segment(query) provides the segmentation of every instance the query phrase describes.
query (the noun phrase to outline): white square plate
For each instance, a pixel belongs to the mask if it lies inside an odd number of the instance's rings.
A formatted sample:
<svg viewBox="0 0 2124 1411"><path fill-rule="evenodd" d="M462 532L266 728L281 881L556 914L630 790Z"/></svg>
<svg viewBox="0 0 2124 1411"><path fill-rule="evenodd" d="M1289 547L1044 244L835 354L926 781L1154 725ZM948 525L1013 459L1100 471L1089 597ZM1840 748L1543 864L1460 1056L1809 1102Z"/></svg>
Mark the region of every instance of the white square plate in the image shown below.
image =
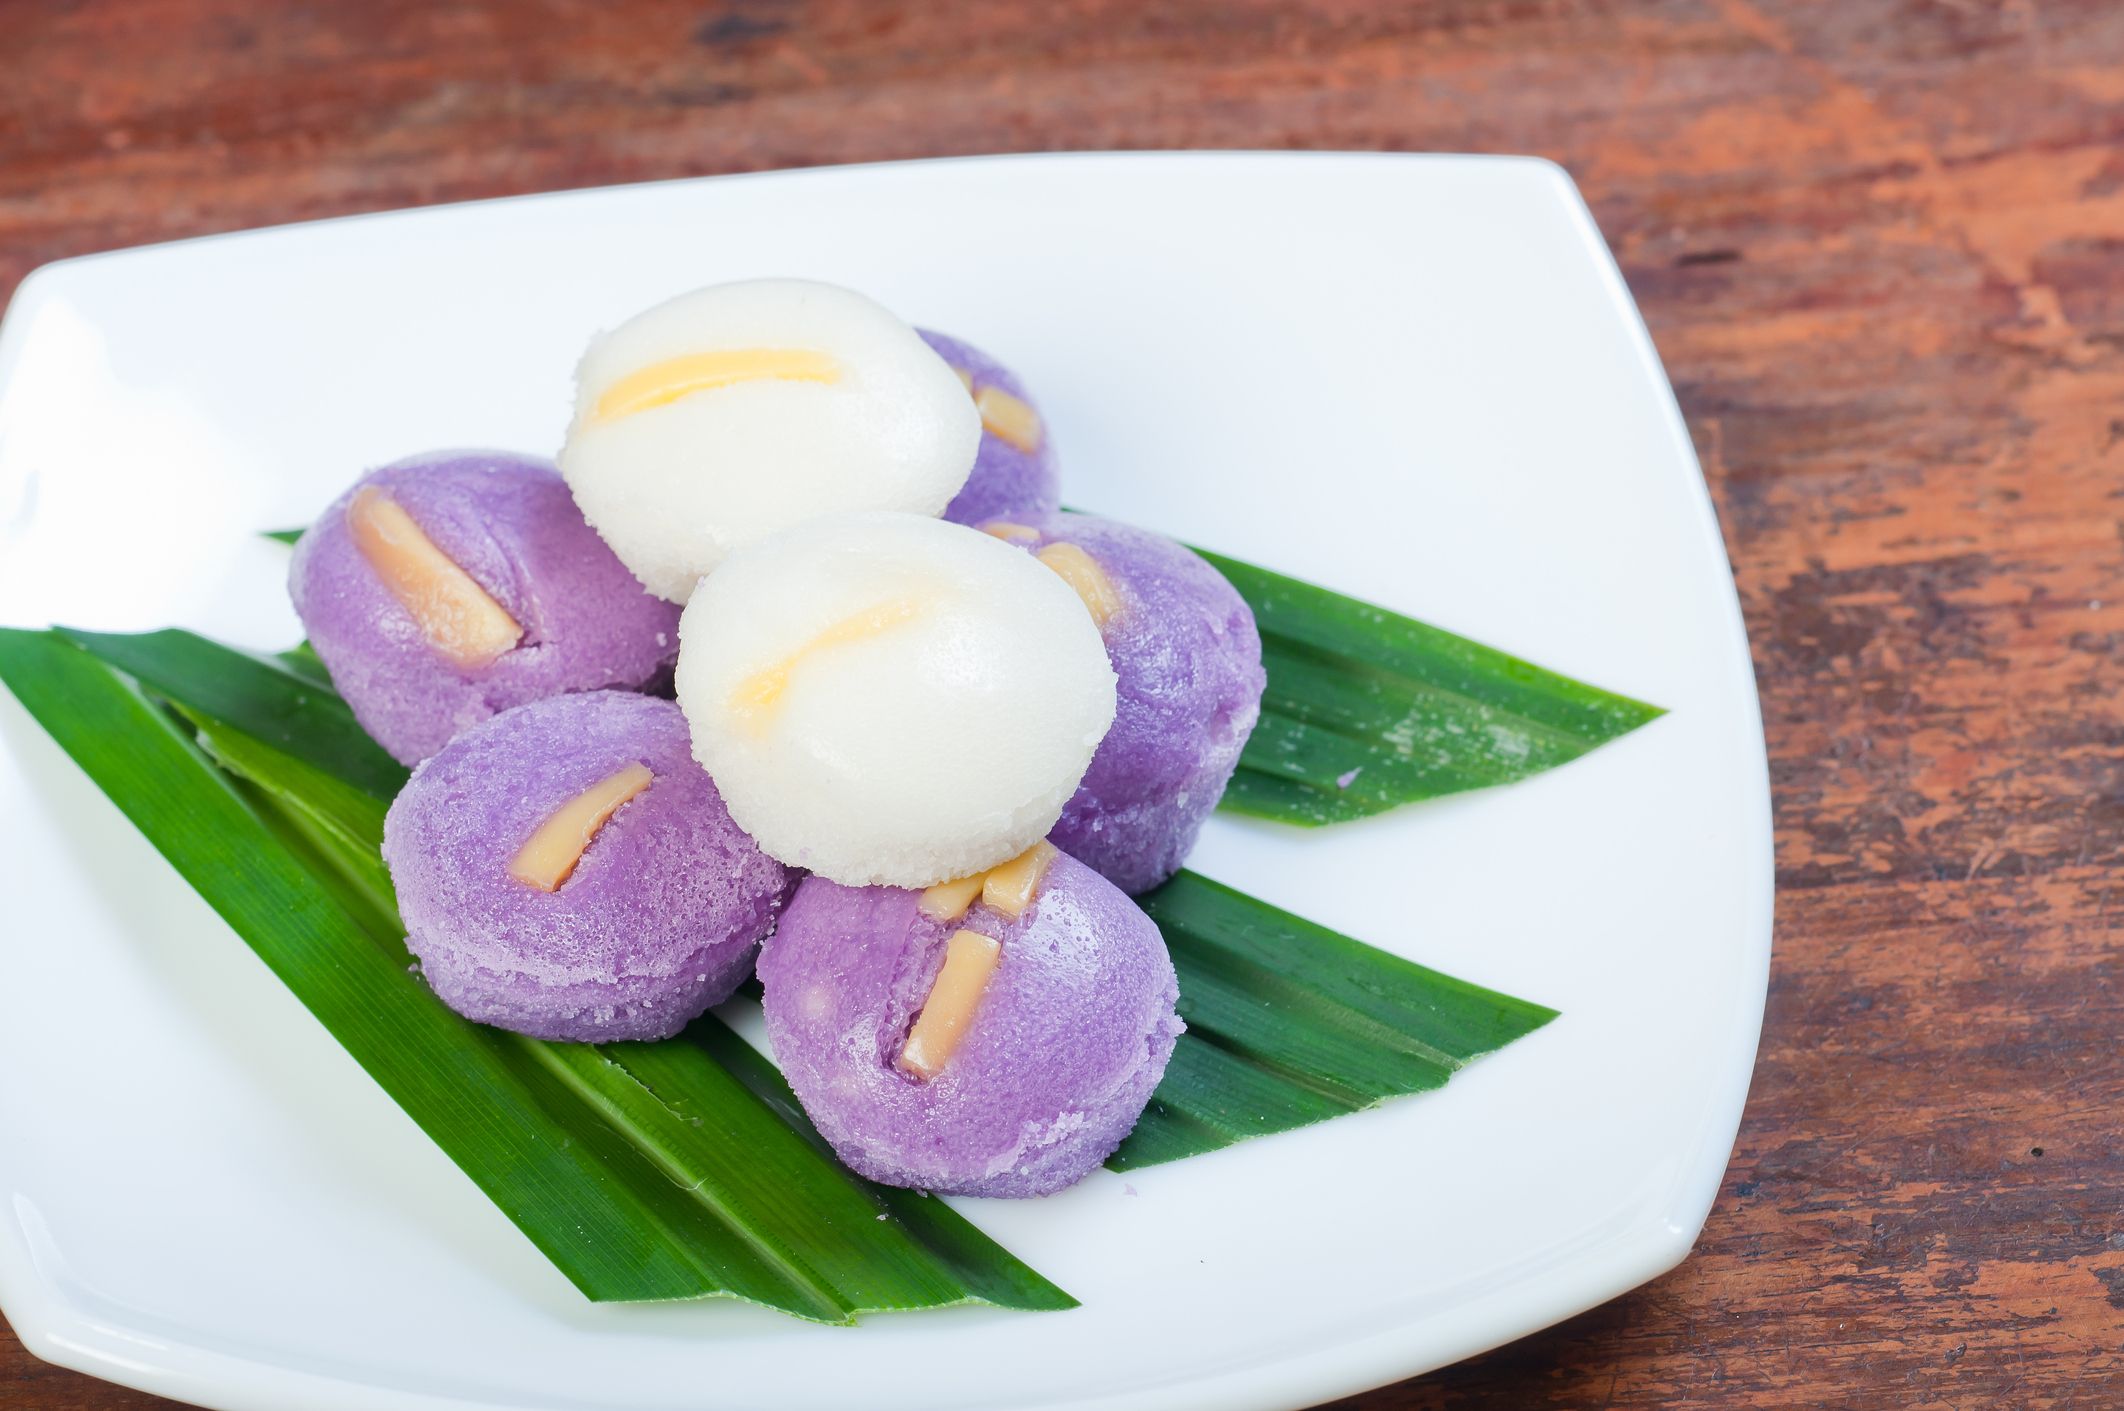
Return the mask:
<svg viewBox="0 0 2124 1411"><path fill-rule="evenodd" d="M949 1312L874 1316L858 1329L819 1328L728 1301L626 1308L588 1305L363 1074L11 701L0 703L0 1305L36 1354L117 1381L220 1407L1250 1408L1303 1404L1426 1370L1563 1318L1664 1271L1686 1254L1711 1204L1740 1115L1758 1034L1771 938L1771 851L1765 762L1749 655L1714 515L1659 362L1600 236L1566 176L1537 160L1399 156L1105 155L980 159L711 179L362 217L92 257L34 273L0 327L0 622L142 629L176 622L259 647L292 642L282 551L255 531L307 521L358 469L434 445L557 446L575 358L592 331L690 286L770 272L839 280L1004 357L1043 398L1063 460L1065 498L1404 610L1673 711L1613 745L1531 782L1316 832L1216 819L1193 865L1355 936L1564 1011L1561 1019L1428 1096L1028 1203L963 1201L970 1217L1083 1301L1072 1313Z"/></svg>

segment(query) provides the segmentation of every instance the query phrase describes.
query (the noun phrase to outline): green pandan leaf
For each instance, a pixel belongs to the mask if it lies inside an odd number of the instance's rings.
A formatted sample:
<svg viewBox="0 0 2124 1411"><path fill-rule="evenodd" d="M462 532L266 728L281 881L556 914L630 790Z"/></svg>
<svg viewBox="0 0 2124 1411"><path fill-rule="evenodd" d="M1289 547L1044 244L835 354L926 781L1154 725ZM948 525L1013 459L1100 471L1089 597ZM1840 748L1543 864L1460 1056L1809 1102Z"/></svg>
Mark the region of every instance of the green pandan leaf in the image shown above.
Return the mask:
<svg viewBox="0 0 2124 1411"><path fill-rule="evenodd" d="M409 773L364 732L343 699L337 695L307 646L279 657L254 656L176 629L139 634L106 634L59 627L56 633L153 690L386 800L394 796Z"/></svg>
<svg viewBox="0 0 2124 1411"><path fill-rule="evenodd" d="M740 1295L806 1317L843 1322L864 1309L922 1307L977 1299L1015 1308L1068 1307L1069 1299L940 1202L862 1182L835 1163L773 1067L712 1016L666 1044L593 1046L545 1044L458 1020L409 973L389 879L378 853L383 812L405 773L367 742L306 652L258 658L183 632L122 636L0 633L0 676L399 1103L588 1295L605 1300ZM1141 900L1171 945L1188 1028L1142 1122L1109 1164L1129 1170L1289 1129L1444 1084L1461 1065L1544 1024L1554 1012L1422 968L1187 872ZM525 1141L542 1157L527 1169L516 1159ZM466 1088L480 1094L477 1118L459 1101Z"/></svg>
<svg viewBox="0 0 2124 1411"><path fill-rule="evenodd" d="M1401 804L1521 779L1569 761L1661 715L1662 709L1583 684L1425 623L1222 555L1201 551L1251 606L1262 635L1268 682L1260 720L1221 806L1232 811L1303 825L1325 824L1379 813Z"/></svg>
<svg viewBox="0 0 2124 1411"><path fill-rule="evenodd" d="M1168 942L1179 977L1180 1011L1188 1027L1143 1119L1108 1164L1120 1171L1164 1162L1374 1106L1385 1098L1442 1087L1461 1066L1549 1023L1557 1011L1485 989L1394 956L1185 870L1163 886L1139 899Z"/></svg>
<svg viewBox="0 0 2124 1411"><path fill-rule="evenodd" d="M329 748L338 720L310 684L242 666L253 659L195 638L79 639L100 651L149 665L185 714L166 712L144 691L59 634L0 632L0 679L392 1098L590 1299L624 1301L737 1296L805 1318L846 1323L863 1311L935 1307L979 1300L1019 1309L1065 1309L1075 1302L941 1203L866 1183L833 1161L790 1104L756 1090L767 1080L746 1066L713 1016L666 1043L600 1047L549 1044L466 1022L443 1007L410 970L378 848L384 805L367 787L322 771L312 758L351 759ZM272 743L253 736L228 717L272 728Z"/></svg>

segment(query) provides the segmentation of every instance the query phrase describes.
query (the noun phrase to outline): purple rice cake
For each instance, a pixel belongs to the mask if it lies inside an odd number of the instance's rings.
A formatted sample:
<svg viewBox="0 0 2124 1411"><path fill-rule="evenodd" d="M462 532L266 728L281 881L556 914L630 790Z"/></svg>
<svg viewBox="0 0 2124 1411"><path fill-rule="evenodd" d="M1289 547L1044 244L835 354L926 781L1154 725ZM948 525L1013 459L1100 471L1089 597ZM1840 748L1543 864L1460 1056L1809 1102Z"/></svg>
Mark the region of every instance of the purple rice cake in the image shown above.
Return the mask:
<svg viewBox="0 0 2124 1411"><path fill-rule="evenodd" d="M990 872L923 890L844 886L816 877L804 880L758 962L772 1051L808 1114L846 1164L876 1181L935 1192L1006 1197L1037 1197L1071 1185L1099 1165L1132 1129L1161 1077L1180 1031L1175 972L1156 925L1119 890L1043 842Z"/></svg>
<svg viewBox="0 0 2124 1411"><path fill-rule="evenodd" d="M544 460L502 452L457 450L412 457L369 472L332 504L297 543L290 569L290 593L310 641L364 728L399 761L411 765L433 754L458 733L508 708L554 695L612 687L637 689L667 678L678 648L678 608L649 594L586 523L556 470Z"/></svg>
<svg viewBox="0 0 2124 1411"><path fill-rule="evenodd" d="M731 993L751 971L758 942L771 931L795 874L766 856L731 820L713 783L692 757L685 719L674 703L624 691L561 695L503 712L464 733L417 769L387 814L383 847L412 949L429 984L450 1007L469 1018L542 1038L599 1042L666 1037Z"/></svg>
<svg viewBox="0 0 2124 1411"><path fill-rule="evenodd" d="M1043 419L1018 377L983 351L956 339L928 330L917 330L924 341L961 375L981 415L982 431L976 462L965 483L943 512L944 518L973 527L994 520L1038 521L1055 512L1059 503L1057 460Z"/></svg>
<svg viewBox="0 0 2124 1411"><path fill-rule="evenodd" d="M1030 550L1076 589L1100 629L1117 681L1116 718L1049 838L1132 896L1154 888L1180 868L1228 783L1258 717L1265 681L1259 636L1251 610L1221 574L1185 546L1155 533L1087 515L1063 512L1034 527L1008 522L985 524L987 531Z"/></svg>

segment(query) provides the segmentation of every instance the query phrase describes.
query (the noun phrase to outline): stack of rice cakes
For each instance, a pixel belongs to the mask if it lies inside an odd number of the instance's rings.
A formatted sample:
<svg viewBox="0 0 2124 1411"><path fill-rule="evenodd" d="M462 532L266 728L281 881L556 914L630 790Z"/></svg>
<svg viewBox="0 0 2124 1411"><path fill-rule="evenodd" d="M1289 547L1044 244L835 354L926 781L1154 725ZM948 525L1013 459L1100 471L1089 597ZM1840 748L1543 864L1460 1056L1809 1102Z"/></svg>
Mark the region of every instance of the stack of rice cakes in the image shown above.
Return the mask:
<svg viewBox="0 0 2124 1411"><path fill-rule="evenodd" d="M800 280L759 280L702 289L646 311L594 342L579 368L576 412L557 464L486 451L421 455L365 474L301 539L290 590L319 655L364 726L415 772L388 815L385 848L412 948L440 998L469 1018L545 1038L605 1041L669 1037L758 970L774 1054L811 1119L852 1169L887 1183L968 1195L1040 1196L1078 1181L1111 1153L1140 1117L1181 1032L1173 967L1155 926L1131 898L1173 875L1220 797L1257 716L1264 679L1252 614L1221 576L1181 545L1126 525L1058 511L1057 457L1026 386L978 348L907 325L859 293Z"/></svg>

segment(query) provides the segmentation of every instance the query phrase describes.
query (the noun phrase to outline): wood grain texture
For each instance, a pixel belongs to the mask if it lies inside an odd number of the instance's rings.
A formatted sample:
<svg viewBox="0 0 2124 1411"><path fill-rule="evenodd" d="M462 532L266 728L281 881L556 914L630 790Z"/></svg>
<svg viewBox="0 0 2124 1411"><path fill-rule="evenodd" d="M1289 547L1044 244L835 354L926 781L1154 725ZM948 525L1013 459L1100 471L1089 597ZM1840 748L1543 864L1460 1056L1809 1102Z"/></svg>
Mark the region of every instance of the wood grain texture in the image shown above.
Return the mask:
<svg viewBox="0 0 2124 1411"><path fill-rule="evenodd" d="M111 246L346 212L557 187L758 168L990 150L1201 146L1541 152L1572 170L1609 235L1667 361L1718 501L1756 649L1776 791L1780 887L1777 961L1757 1083L1727 1183L1693 1259L1659 1282L1568 1324L1454 1369L1343 1404L1353 1408L2108 1407L2124 1406L2124 975L2124 703L2124 8L2113 1L1450 0L1419 6L1214 0L1081 0L961 7L836 0L494 4L7 0L0 27L0 291L40 261ZM157 1402L49 1368L0 1344L0 1405L108 1410Z"/></svg>

